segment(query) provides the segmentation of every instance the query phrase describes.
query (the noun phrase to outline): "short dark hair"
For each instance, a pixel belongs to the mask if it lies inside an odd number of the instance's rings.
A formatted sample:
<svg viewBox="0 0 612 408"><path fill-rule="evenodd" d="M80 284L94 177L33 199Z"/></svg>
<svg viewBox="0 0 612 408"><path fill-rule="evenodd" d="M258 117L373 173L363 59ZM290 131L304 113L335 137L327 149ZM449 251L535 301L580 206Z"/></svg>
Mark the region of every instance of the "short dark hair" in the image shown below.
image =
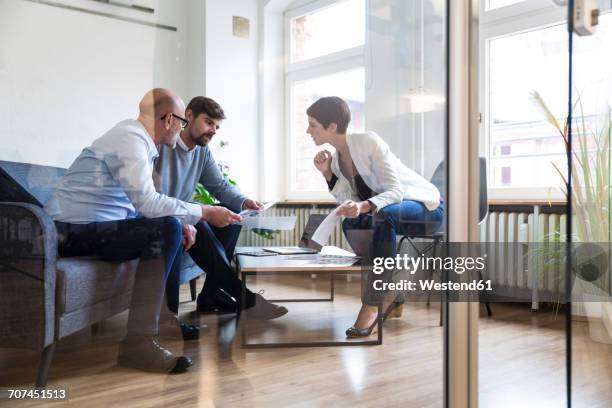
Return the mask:
<svg viewBox="0 0 612 408"><path fill-rule="evenodd" d="M202 96L197 96L192 99L189 103L186 108L193 112L194 118L204 113L211 119L226 119L225 113L222 108L217 102L210 98Z"/></svg>
<svg viewBox="0 0 612 408"><path fill-rule="evenodd" d="M308 116L312 117L322 124L326 130L331 122L337 124L337 132L343 134L347 132L348 125L351 119L351 114L348 104L341 98L334 96L320 98L309 107L306 112Z"/></svg>

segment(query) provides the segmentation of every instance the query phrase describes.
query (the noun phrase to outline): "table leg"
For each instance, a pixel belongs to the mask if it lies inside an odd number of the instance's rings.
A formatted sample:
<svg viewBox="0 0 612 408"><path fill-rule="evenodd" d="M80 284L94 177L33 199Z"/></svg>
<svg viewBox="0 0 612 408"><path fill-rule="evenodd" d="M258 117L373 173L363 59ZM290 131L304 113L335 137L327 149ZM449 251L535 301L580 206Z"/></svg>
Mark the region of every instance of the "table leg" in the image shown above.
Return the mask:
<svg viewBox="0 0 612 408"><path fill-rule="evenodd" d="M245 316L247 315L242 313L243 310L238 310L239 316L243 316L243 321L238 323L241 327L241 344L243 348L247 346L246 339L246 325ZM245 304L246 300L246 273L241 272L240 275L242 279L241 292L241 303L240 308L242 309Z"/></svg>

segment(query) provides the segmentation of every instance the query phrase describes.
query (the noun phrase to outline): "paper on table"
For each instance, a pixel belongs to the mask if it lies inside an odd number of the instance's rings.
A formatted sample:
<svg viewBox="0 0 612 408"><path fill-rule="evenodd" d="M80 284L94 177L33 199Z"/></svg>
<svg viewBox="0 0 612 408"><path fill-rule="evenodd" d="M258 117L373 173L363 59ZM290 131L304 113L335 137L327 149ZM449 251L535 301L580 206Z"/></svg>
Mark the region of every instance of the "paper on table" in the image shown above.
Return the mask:
<svg viewBox="0 0 612 408"><path fill-rule="evenodd" d="M278 202L276 201L271 201L269 202L264 204L263 208L260 210L247 209L240 212L239 215L243 217L248 217L257 216L263 212L267 210L273 206Z"/></svg>
<svg viewBox="0 0 612 408"><path fill-rule="evenodd" d="M341 218L341 216L336 215L336 210L334 210L324 219L316 230L313 234L311 239L316 242L322 246L326 246L330 236L338 222Z"/></svg>
<svg viewBox="0 0 612 408"><path fill-rule="evenodd" d="M274 216L270 217L254 216L247 216L240 222L238 224L251 229L283 230L290 230L294 229L296 220L296 216Z"/></svg>

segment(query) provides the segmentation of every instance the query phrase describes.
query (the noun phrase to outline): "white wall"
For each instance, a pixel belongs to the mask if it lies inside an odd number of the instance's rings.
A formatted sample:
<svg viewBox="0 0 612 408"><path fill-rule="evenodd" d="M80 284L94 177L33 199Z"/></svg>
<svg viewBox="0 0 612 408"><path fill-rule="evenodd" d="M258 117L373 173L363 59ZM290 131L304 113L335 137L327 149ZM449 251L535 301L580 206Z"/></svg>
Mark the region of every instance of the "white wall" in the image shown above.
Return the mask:
<svg viewBox="0 0 612 408"><path fill-rule="evenodd" d="M136 116L138 102L144 93L153 86L167 87L185 96L190 82L187 75L187 33L186 26L188 6L186 2L144 0L139 3L156 8L153 15L83 0L64 0L64 3L178 27L175 32L20 0L0 0L0 131L0 159L68 167L82 149L120 120Z"/></svg>
<svg viewBox="0 0 612 408"><path fill-rule="evenodd" d="M232 176L238 183L242 191L259 199L259 164L261 157L259 138L258 99L258 48L259 44L258 21L259 3L254 0L206 0L205 38L206 62L205 68L206 76L206 96L213 98L223 107L227 117L211 145L215 158L228 164ZM240 16L250 20L250 38L235 37L232 33L232 16ZM229 145L219 149L220 141L229 141Z"/></svg>
<svg viewBox="0 0 612 408"><path fill-rule="evenodd" d="M259 102L261 123L261 141L262 159L261 164L262 184L261 189L263 200L276 200L284 197L284 177L287 177L289 165L285 156L285 146L288 136L285 130L285 85L284 60L285 56L284 43L284 11L292 0L262 0L260 11L260 28L262 32L260 38L260 59L259 70L260 98Z"/></svg>

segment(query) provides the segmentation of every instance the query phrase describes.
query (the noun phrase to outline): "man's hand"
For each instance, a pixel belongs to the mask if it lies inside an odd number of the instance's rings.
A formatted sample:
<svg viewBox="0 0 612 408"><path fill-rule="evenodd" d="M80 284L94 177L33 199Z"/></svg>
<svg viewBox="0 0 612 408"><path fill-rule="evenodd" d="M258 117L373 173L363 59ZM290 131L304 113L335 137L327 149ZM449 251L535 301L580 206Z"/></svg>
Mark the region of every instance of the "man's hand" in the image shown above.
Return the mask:
<svg viewBox="0 0 612 408"><path fill-rule="evenodd" d="M228 209L224 207L218 206L202 206L202 219L207 222L216 227L221 228L225 227L231 224L242 221L242 217Z"/></svg>
<svg viewBox="0 0 612 408"><path fill-rule="evenodd" d="M323 175L327 181L331 180L333 175L331 170L332 154L327 150L322 150L315 155L313 162L315 166Z"/></svg>
<svg viewBox="0 0 612 408"><path fill-rule="evenodd" d="M196 240L196 234L197 232L194 226L190 225L183 225L182 228L183 240L182 242L185 249L187 251L192 247Z"/></svg>
<svg viewBox="0 0 612 408"><path fill-rule="evenodd" d="M373 209L372 204L368 201L356 202L351 200L347 200L338 207L335 213L340 216L344 216L348 218L357 218L360 214L369 212Z"/></svg>
<svg viewBox="0 0 612 408"><path fill-rule="evenodd" d="M258 201L250 199L246 199L243 203L242 208L242 210L254 210L259 211L263 209L264 205L264 204Z"/></svg>

